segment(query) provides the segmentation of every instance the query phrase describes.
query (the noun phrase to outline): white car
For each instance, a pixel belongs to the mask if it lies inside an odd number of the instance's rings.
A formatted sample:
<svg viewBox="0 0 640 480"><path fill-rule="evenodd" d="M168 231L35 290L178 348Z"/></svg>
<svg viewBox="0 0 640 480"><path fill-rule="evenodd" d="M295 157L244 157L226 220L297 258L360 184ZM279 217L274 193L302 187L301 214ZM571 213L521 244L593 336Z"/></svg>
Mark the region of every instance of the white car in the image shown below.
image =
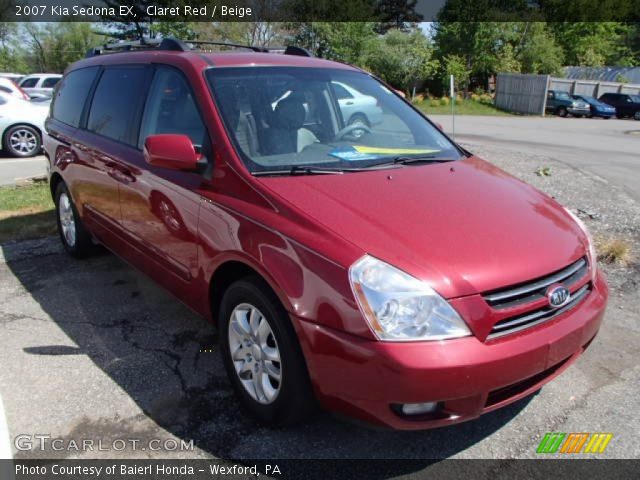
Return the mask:
<svg viewBox="0 0 640 480"><path fill-rule="evenodd" d="M24 92L11 80L7 78L0 78L0 93L11 95L24 100L29 100L29 96Z"/></svg>
<svg viewBox="0 0 640 480"><path fill-rule="evenodd" d="M339 106L345 122L347 125L362 124L368 127L381 123L383 118L382 110L378 105L377 101L374 97L363 94L350 86L340 82L334 81L332 84L335 94L338 100Z"/></svg>
<svg viewBox="0 0 640 480"><path fill-rule="evenodd" d="M42 136L44 131L44 123L49 111L48 102L32 102L4 93L0 93L0 136L3 150L14 157L30 157L40 153L42 146Z"/></svg>
<svg viewBox="0 0 640 480"><path fill-rule="evenodd" d="M50 74L40 73L26 76L19 83L20 88L30 95L35 95L33 94L52 96L53 90L62 77L60 74Z"/></svg>

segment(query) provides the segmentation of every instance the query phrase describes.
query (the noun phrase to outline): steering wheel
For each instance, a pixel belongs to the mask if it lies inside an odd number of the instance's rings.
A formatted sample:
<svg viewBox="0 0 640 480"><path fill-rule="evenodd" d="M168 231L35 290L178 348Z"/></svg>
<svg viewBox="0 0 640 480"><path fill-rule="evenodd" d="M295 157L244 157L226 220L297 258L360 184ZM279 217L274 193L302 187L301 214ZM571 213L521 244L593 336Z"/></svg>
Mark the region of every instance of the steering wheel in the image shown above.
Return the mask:
<svg viewBox="0 0 640 480"><path fill-rule="evenodd" d="M363 130L367 133L371 133L371 129L366 125L362 123L354 123L347 126L337 132L335 136L335 140L341 140L350 133L356 130Z"/></svg>

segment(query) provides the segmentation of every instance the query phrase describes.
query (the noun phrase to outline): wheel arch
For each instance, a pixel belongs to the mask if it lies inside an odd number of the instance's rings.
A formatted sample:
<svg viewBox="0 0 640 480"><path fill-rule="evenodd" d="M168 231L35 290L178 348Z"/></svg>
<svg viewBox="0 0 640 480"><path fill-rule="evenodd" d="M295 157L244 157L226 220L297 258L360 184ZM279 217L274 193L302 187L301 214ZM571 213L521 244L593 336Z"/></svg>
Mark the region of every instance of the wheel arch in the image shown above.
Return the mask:
<svg viewBox="0 0 640 480"><path fill-rule="evenodd" d="M3 133L2 134L3 138L3 142L8 131L15 127L24 126L30 127L36 130L40 136L40 140L42 144L43 138L43 129L34 124L27 122L17 122L6 127Z"/></svg>
<svg viewBox="0 0 640 480"><path fill-rule="evenodd" d="M364 119L367 125L368 126L372 125L368 117L365 113L360 111L355 111L349 118L348 124L351 124L354 120L356 118L360 118Z"/></svg>
<svg viewBox="0 0 640 480"><path fill-rule="evenodd" d="M215 324L219 313L221 302L225 292L231 284L243 278L252 277L259 279L265 286L270 289L286 311L290 310L287 306L287 301L282 296L279 289L275 287L271 279L248 263L238 259L227 259L215 268L210 278L209 285L209 298L211 319Z"/></svg>
<svg viewBox="0 0 640 480"><path fill-rule="evenodd" d="M62 177L58 172L54 172L51 176L49 182L50 190L52 198L55 200L55 194L58 186L61 182L64 183L64 181Z"/></svg>

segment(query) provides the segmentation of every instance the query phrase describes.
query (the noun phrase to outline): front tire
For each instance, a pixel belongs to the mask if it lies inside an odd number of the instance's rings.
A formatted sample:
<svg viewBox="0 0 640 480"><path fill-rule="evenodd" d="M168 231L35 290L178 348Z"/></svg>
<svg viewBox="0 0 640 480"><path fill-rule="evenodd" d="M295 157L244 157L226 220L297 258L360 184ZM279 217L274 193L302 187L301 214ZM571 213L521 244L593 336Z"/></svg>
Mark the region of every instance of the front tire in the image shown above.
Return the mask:
<svg viewBox="0 0 640 480"><path fill-rule="evenodd" d="M557 115L564 118L567 117L568 113L566 108L564 107L559 107L557 110Z"/></svg>
<svg viewBox="0 0 640 480"><path fill-rule="evenodd" d="M270 288L259 277L247 277L232 284L223 295L218 322L220 342L224 365L233 387L243 406L261 422L270 426L281 426L293 424L303 419L313 410L314 400L305 362L297 338L286 311Z"/></svg>
<svg viewBox="0 0 640 480"><path fill-rule="evenodd" d="M60 182L56 189L55 196L56 214L58 230L62 243L67 253L76 258L83 258L95 253L97 248L93 242L90 234L85 228L81 221L70 194L64 182Z"/></svg>
<svg viewBox="0 0 640 480"><path fill-rule="evenodd" d="M33 127L26 125L17 125L8 129L5 134L3 140L4 149L11 155L15 157L26 158L34 156L40 153L42 144L41 136L39 131Z"/></svg>

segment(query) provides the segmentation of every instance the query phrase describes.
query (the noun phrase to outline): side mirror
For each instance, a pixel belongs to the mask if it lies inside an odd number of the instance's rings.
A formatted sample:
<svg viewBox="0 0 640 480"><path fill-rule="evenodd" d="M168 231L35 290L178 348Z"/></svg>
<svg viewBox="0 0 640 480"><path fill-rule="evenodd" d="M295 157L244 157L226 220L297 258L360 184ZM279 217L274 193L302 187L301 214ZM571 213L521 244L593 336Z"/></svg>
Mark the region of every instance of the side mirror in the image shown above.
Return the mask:
<svg viewBox="0 0 640 480"><path fill-rule="evenodd" d="M148 136L145 141L143 154L146 162L151 165L174 170L187 171L199 171L202 164L202 155L197 152L192 142L188 136L181 134L157 134Z"/></svg>

